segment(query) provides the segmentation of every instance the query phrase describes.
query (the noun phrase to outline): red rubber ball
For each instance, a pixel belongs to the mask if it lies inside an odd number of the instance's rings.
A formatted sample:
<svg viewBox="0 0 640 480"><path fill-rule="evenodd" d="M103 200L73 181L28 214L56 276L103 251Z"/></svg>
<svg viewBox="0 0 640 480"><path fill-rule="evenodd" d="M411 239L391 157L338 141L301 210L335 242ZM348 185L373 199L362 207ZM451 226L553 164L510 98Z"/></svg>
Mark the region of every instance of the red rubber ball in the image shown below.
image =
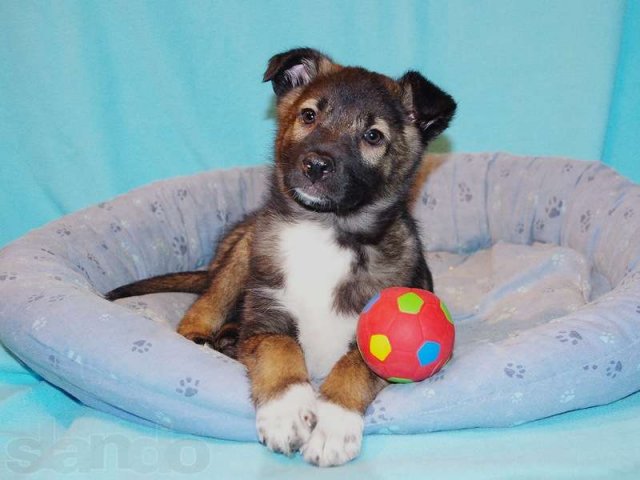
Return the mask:
<svg viewBox="0 0 640 480"><path fill-rule="evenodd" d="M358 347L366 363L379 376L393 383L409 383L424 380L439 371L452 356L455 334L455 328L448 309L437 296L426 290L401 287L391 287L383 290L369 301L360 315L356 334Z"/></svg>

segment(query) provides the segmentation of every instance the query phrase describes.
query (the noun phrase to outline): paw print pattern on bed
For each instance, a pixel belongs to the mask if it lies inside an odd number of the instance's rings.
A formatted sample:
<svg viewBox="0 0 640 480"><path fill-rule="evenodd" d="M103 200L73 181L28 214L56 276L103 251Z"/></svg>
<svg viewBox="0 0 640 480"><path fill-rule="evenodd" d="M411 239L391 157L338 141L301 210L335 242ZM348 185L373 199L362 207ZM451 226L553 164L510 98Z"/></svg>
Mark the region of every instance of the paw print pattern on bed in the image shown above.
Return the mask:
<svg viewBox="0 0 640 480"><path fill-rule="evenodd" d="M198 394L198 388L200 384L200 379L194 379L191 377L187 377L180 380L178 389L176 387L176 392L187 397L191 397Z"/></svg>
<svg viewBox="0 0 640 480"><path fill-rule="evenodd" d="M137 340L133 342L131 349L132 352L136 352L142 354L149 352L149 351L153 345L152 343L144 339L140 339L142 340Z"/></svg>
<svg viewBox="0 0 640 480"><path fill-rule="evenodd" d="M560 216L562 209L564 205L564 201L554 196L548 200L547 205L545 209L546 214L549 219L554 219Z"/></svg>
<svg viewBox="0 0 640 480"><path fill-rule="evenodd" d="M0 272L0 282L6 282L13 281L17 280L18 276L18 274L14 272L10 272L6 271L4 272Z"/></svg>
<svg viewBox="0 0 640 480"><path fill-rule="evenodd" d="M393 418L387 417L387 410L380 400L375 400L368 408L365 414L365 417L368 422L372 424L385 423L389 423L393 421Z"/></svg>
<svg viewBox="0 0 640 480"><path fill-rule="evenodd" d="M579 344L583 339L579 332L573 330L569 331L563 330L559 331L555 338L559 340L562 343L566 343L575 346Z"/></svg>
<svg viewBox="0 0 640 480"><path fill-rule="evenodd" d="M527 371L524 365L509 362L504 369L504 372L507 377L514 379L524 379Z"/></svg>
<svg viewBox="0 0 640 480"><path fill-rule="evenodd" d="M565 282L532 285L516 275L525 268L518 264L511 284L479 284L478 276L461 290L468 295L472 287L492 303L506 293L516 298L541 293L524 308L506 300L492 316L492 305L452 306L469 314L457 316L460 341L445 371L418 384L389 387L382 392L366 413L366 433L414 433L444 429L512 425L578 408L607 403L640 389L640 248L638 244L640 189L597 163L493 154L442 156L417 197L415 212L427 242L428 260L441 267L436 276L436 290L449 266L458 265L473 254L499 255L516 246L533 253L534 245L543 244L575 251L585 262L582 268L572 255L542 263L539 273L568 266L596 271L605 281L604 287L592 296L581 286L582 274L575 276L574 300L568 301ZM186 294L163 294L109 304L99 294L140 277L207 265L218 236L249 209L259 204L264 188L265 168L211 172L157 183L64 218L26 236L0 253L0 333L3 343L33 369L86 404L131 420L153 422L186 432L240 440L255 439L255 418L243 367L227 357L183 339L173 331L181 311L194 299ZM543 302L564 299L576 308L555 310L555 316L537 309Z"/></svg>

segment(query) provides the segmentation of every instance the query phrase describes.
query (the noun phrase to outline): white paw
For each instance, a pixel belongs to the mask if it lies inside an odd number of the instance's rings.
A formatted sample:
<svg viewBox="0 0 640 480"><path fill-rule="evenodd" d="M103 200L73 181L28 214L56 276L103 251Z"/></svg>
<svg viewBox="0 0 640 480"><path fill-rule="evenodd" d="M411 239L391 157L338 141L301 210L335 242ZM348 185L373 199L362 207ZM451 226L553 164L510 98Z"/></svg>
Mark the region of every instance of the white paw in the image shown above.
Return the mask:
<svg viewBox="0 0 640 480"><path fill-rule="evenodd" d="M256 426L260 442L266 445L272 451L289 455L294 453L307 442L316 423L317 402L315 392L309 383L292 385L280 396L264 403L257 408L256 415Z"/></svg>
<svg viewBox="0 0 640 480"><path fill-rule="evenodd" d="M301 452L307 462L323 467L327 467L341 465L353 459L360 453L364 424L362 415L356 412L348 410L338 405L319 398L317 412L318 416L317 423L308 442L302 447Z"/></svg>

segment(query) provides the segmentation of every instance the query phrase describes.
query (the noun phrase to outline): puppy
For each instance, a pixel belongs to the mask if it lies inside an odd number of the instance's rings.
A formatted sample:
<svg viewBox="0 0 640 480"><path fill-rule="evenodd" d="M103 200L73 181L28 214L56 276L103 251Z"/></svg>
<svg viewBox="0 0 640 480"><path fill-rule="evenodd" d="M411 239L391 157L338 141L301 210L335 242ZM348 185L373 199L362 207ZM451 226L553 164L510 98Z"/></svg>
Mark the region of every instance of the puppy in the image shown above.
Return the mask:
<svg viewBox="0 0 640 480"><path fill-rule="evenodd" d="M457 107L452 98L417 72L410 71L397 80L361 68L341 66L316 50L305 48L288 51L271 57L263 79L271 82L277 98L278 129L268 195L263 208L245 218L222 240L208 271L166 275L122 287L106 295L111 298L169 290L202 293L179 324L178 333L197 342L208 342L245 364L250 381L259 439L271 450L289 455L299 450L308 462L321 466L341 465L357 456L361 448L364 411L386 383L366 367L355 344L355 330L359 312L376 292L391 285L434 289L416 224L409 211L408 196L426 145L447 127ZM318 393L313 389L311 378L320 384Z"/></svg>

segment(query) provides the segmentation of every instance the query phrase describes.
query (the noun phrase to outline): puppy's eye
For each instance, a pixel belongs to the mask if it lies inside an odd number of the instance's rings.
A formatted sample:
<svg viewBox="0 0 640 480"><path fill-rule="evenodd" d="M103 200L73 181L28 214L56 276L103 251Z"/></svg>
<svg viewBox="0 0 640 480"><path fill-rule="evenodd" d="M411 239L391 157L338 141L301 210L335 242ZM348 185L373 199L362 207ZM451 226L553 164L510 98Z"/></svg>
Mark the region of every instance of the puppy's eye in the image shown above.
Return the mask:
<svg viewBox="0 0 640 480"><path fill-rule="evenodd" d="M307 108L306 108L301 111L300 115L302 120L305 124L311 124L315 123L316 117L316 113L313 109Z"/></svg>
<svg viewBox="0 0 640 480"><path fill-rule="evenodd" d="M368 129L364 134L364 140L369 144L373 146L378 145L382 142L383 138L384 138L382 132L376 129Z"/></svg>

